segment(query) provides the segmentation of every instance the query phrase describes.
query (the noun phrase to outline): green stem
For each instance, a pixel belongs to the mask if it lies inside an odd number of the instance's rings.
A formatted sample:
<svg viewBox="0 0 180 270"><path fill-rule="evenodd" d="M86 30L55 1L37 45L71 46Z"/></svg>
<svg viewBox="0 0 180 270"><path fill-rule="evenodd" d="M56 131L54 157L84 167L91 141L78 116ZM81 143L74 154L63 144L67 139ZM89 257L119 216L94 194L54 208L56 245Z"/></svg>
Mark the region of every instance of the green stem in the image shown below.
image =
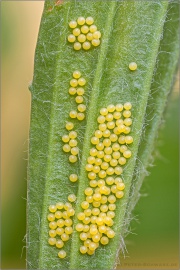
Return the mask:
<svg viewBox="0 0 180 270"><path fill-rule="evenodd" d="M137 173L140 166L137 159L140 155L144 165L148 165L147 158L154 143L155 137L167 96L167 92L170 85L166 80L166 73L162 64L164 60L162 56L159 57L158 51L168 6L168 1L160 1L156 0L150 1L72 1L64 1L55 7L54 1L46 1L44 9L36 51L34 76L31 88L32 96L32 105L30 139L30 149L28 175L28 205L27 240L28 250L27 255L28 269L113 269L120 244L120 238L122 238L127 227L127 219L136 202L143 175ZM86 160L89 154L91 136L97 128L97 117L101 108L111 104L123 103L128 101L132 102L133 108L132 112L133 120L132 135L135 141L131 147L133 156L124 169L123 176L126 187L125 196L117 204L116 216L114 220L115 224L113 228L116 232L115 238L105 247L99 247L94 256L83 255L78 251L81 244L78 233L74 232L72 239L66 244L67 258L61 261L57 255L57 249L48 245L48 224L47 217L49 205L62 201L67 201L67 196L72 193L77 194L76 215L80 210L80 204L84 199L84 190L88 185L89 181L85 169ZM78 143L82 154L78 163L72 166L68 161L68 157L62 150L61 136L66 133L65 124L68 119L69 111L76 108L75 102L68 94L69 83L74 70L80 70L87 83L85 90L85 97L88 107L86 120L80 124L75 120L74 122L80 138ZM95 22L102 34L102 45L90 51L74 51L67 41L67 37L70 32L68 26L69 21L80 16L94 16ZM153 112L157 112L157 118L152 123L150 129L145 129L149 148L147 148L142 140L142 132L144 128L144 122L149 112L149 105L153 106ZM159 49L171 53L172 62L168 54L166 58L168 67L168 72L172 78L176 63L177 50L165 45ZM155 97L152 90L156 86L150 83L154 77L157 83L167 87L163 95ZM68 179L71 173L79 173L79 183L70 183ZM134 72L129 71L128 66L131 61L137 62L139 68ZM156 75L153 77L157 56L159 63ZM150 92L158 102L151 103ZM137 178L135 189L132 193L132 186ZM169 37L167 33L164 40L165 44ZM77 222L77 217L75 217L74 226ZM169 13L170 19L173 13ZM159 77L163 70L163 76Z"/></svg>

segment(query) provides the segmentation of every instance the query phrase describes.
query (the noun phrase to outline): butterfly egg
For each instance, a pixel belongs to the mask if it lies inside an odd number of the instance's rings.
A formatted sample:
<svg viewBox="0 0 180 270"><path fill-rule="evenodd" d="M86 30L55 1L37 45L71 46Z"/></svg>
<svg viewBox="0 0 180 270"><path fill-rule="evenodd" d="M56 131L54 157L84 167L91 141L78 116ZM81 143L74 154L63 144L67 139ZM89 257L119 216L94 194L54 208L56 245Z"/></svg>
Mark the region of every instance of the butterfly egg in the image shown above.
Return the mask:
<svg viewBox="0 0 180 270"><path fill-rule="evenodd" d="M60 219L62 216L62 212L60 211L56 211L55 214L56 219Z"/></svg>
<svg viewBox="0 0 180 270"><path fill-rule="evenodd" d="M71 208L67 210L67 213L69 217L74 216L75 212L76 211L72 208Z"/></svg>
<svg viewBox="0 0 180 270"><path fill-rule="evenodd" d="M69 235L65 233L64 232L61 236L61 240L64 242L68 241L69 239Z"/></svg>
<svg viewBox="0 0 180 270"><path fill-rule="evenodd" d="M67 201L64 205L64 209L67 210L72 208L72 204L68 202Z"/></svg>
<svg viewBox="0 0 180 270"><path fill-rule="evenodd" d="M56 230L56 234L60 236L64 233L64 228L60 227L59 226Z"/></svg>
<svg viewBox="0 0 180 270"><path fill-rule="evenodd" d="M80 212L80 214L79 212L77 216L79 220L84 220L85 216L86 215L82 212Z"/></svg>
<svg viewBox="0 0 180 270"><path fill-rule="evenodd" d="M88 226L90 225L85 224L84 227L83 232L89 232L90 227ZM85 216L85 218L84 221L86 218Z"/></svg>
<svg viewBox="0 0 180 270"><path fill-rule="evenodd" d="M132 71L135 71L137 68L137 64L135 62L131 62L129 65L129 69Z"/></svg>
<svg viewBox="0 0 180 270"><path fill-rule="evenodd" d="M86 36L84 34L80 34L77 38L80 43L84 43L86 40Z"/></svg>
<svg viewBox="0 0 180 270"><path fill-rule="evenodd" d="M123 109L123 105L121 104L117 104L116 106L116 110L117 112L121 112Z"/></svg>
<svg viewBox="0 0 180 270"><path fill-rule="evenodd" d="M120 133L123 133L125 130L125 125L122 124L118 126L117 129Z"/></svg>
<svg viewBox="0 0 180 270"><path fill-rule="evenodd" d="M101 32L99 31L95 31L93 34L93 38L96 39L102 38L101 37Z"/></svg>
<svg viewBox="0 0 180 270"><path fill-rule="evenodd" d="M80 251L82 254L86 254L88 249L86 246L82 246L80 247Z"/></svg>
<svg viewBox="0 0 180 270"><path fill-rule="evenodd" d="M110 238L114 238L115 234L115 232L111 229L107 231L107 237Z"/></svg>
<svg viewBox="0 0 180 270"><path fill-rule="evenodd" d="M110 165L113 167L117 166L118 162L116 159L112 159L110 162Z"/></svg>
<svg viewBox="0 0 180 270"><path fill-rule="evenodd" d="M109 147L111 144L111 143L110 139L105 139L103 140L103 144L105 147ZM103 132L103 136L105 137L105 132ZM106 135L107 137L107 132Z"/></svg>
<svg viewBox="0 0 180 270"><path fill-rule="evenodd" d="M81 76L81 72L77 70L73 72L73 76L75 79L79 79Z"/></svg>
<svg viewBox="0 0 180 270"><path fill-rule="evenodd" d="M69 160L72 164L73 163L77 162L77 156L73 155L71 155L69 156Z"/></svg>
<svg viewBox="0 0 180 270"><path fill-rule="evenodd" d="M86 201L88 201L90 203L94 202L93 201L93 197L90 195L86 197Z"/></svg>
<svg viewBox="0 0 180 270"><path fill-rule="evenodd" d="M113 175L115 171L112 167L109 167L106 171L107 175Z"/></svg>
<svg viewBox="0 0 180 270"><path fill-rule="evenodd" d="M87 172L88 171L92 171L93 167L93 165L91 164L86 164L85 168Z"/></svg>
<svg viewBox="0 0 180 270"><path fill-rule="evenodd" d="M86 21L84 17L78 17L77 22L79 25L84 25Z"/></svg>
<svg viewBox="0 0 180 270"><path fill-rule="evenodd" d="M116 111L113 113L113 115L114 119L119 120L121 117L121 113Z"/></svg>
<svg viewBox="0 0 180 270"><path fill-rule="evenodd" d="M108 237L104 236L102 237L101 237L100 241L102 245L106 245L110 242L109 241Z"/></svg>
<svg viewBox="0 0 180 270"><path fill-rule="evenodd" d="M126 150L123 152L123 156L126 158L130 158L132 154L130 150Z"/></svg>
<svg viewBox="0 0 180 270"><path fill-rule="evenodd" d="M55 219L55 215L51 213L52 214L48 214L48 218L47 216L48 221L54 221Z"/></svg>
<svg viewBox="0 0 180 270"><path fill-rule="evenodd" d="M57 227L57 223L55 221L51 221L49 224L49 228L53 230L55 230Z"/></svg>
<svg viewBox="0 0 180 270"><path fill-rule="evenodd" d="M117 135L115 134L111 134L109 138L111 142L116 142L118 139Z"/></svg>
<svg viewBox="0 0 180 270"><path fill-rule="evenodd" d="M76 28L77 24L78 23L74 20L73 20L69 22L69 27L73 29Z"/></svg>
<svg viewBox="0 0 180 270"><path fill-rule="evenodd" d="M65 127L66 127L67 130L72 130L74 128L74 124L71 122L67 122Z"/></svg>
<svg viewBox="0 0 180 270"><path fill-rule="evenodd" d="M98 130L96 130L94 134L96 136L94 137L101 138L102 136L102 131Z"/></svg>
<svg viewBox="0 0 180 270"><path fill-rule="evenodd" d="M86 84L86 80L84 78L80 78L79 80L78 78L78 83L80 86L84 86Z"/></svg>
<svg viewBox="0 0 180 270"><path fill-rule="evenodd" d="M112 177L107 177L106 180L107 185L113 185L114 183L114 178Z"/></svg>
<svg viewBox="0 0 180 270"><path fill-rule="evenodd" d="M92 25L94 23L94 19L91 17L87 17L86 20L86 24L88 25Z"/></svg>
<svg viewBox="0 0 180 270"><path fill-rule="evenodd" d="M112 147L106 147L104 150L105 154L110 155L112 154Z"/></svg>
<svg viewBox="0 0 180 270"><path fill-rule="evenodd" d="M85 208L84 213L86 217L89 216L87 217L91 216L91 209L86 209Z"/></svg>
<svg viewBox="0 0 180 270"><path fill-rule="evenodd" d="M60 250L58 253L58 257L62 259L66 257L66 252L64 250Z"/></svg>
<svg viewBox="0 0 180 270"><path fill-rule="evenodd" d="M111 121L107 123L107 128L112 130L115 126L115 125L114 121Z"/></svg>
<svg viewBox="0 0 180 270"><path fill-rule="evenodd" d="M101 179L99 180L98 180L97 184L98 182L98 187L106 186L105 185L105 181Z"/></svg>
<svg viewBox="0 0 180 270"><path fill-rule="evenodd" d="M74 147L72 148L71 149L71 154L75 156L79 154L79 148L78 147Z"/></svg>
<svg viewBox="0 0 180 270"><path fill-rule="evenodd" d="M56 212L57 208L57 206L55 205L50 205L49 207L49 211L52 213Z"/></svg>
<svg viewBox="0 0 180 270"><path fill-rule="evenodd" d="M126 139L125 141L126 137L122 135L120 136L119 137L118 142L121 144L125 144L126 143Z"/></svg>
<svg viewBox="0 0 180 270"><path fill-rule="evenodd" d="M78 81L76 79L72 79L70 82L70 84L72 87L76 87L78 85Z"/></svg>
<svg viewBox="0 0 180 270"><path fill-rule="evenodd" d="M86 105L82 104L79 104L78 107L78 111L80 112L84 112L86 109Z"/></svg>
<svg viewBox="0 0 180 270"><path fill-rule="evenodd" d="M110 162L111 158L112 159L111 155L104 155L104 161L106 162Z"/></svg>
<svg viewBox="0 0 180 270"><path fill-rule="evenodd" d="M62 226L63 228L65 224L63 219L59 219L57 222L58 227L62 228Z"/></svg>
<svg viewBox="0 0 180 270"><path fill-rule="evenodd" d="M96 180L91 180L89 185L91 186L89 187L97 187L97 183L98 184Z"/></svg>
<svg viewBox="0 0 180 270"><path fill-rule="evenodd" d="M106 130L107 126L107 125L103 123L99 125L99 130L102 131Z"/></svg>
<svg viewBox="0 0 180 270"><path fill-rule="evenodd" d="M82 96L84 93L84 89L82 88L77 88L77 95Z"/></svg>
<svg viewBox="0 0 180 270"><path fill-rule="evenodd" d="M113 116L112 114L108 113L106 116L106 121L110 122L111 121L112 121L114 117Z"/></svg>
<svg viewBox="0 0 180 270"><path fill-rule="evenodd" d="M72 224L72 219L68 218L66 219L65 220L65 225L66 227L70 227Z"/></svg>
<svg viewBox="0 0 180 270"><path fill-rule="evenodd" d="M90 204L86 201L83 201L81 204L82 209L88 209L89 205Z"/></svg>
<svg viewBox="0 0 180 270"><path fill-rule="evenodd" d="M83 241L87 240L87 233L83 232L81 233L80 234L80 239Z"/></svg>
<svg viewBox="0 0 180 270"><path fill-rule="evenodd" d="M105 170L109 167L109 164L106 162L102 162L101 167L104 171Z"/></svg>
<svg viewBox="0 0 180 270"><path fill-rule="evenodd" d="M78 146L77 145L77 140L73 139L72 138L69 142L69 146L72 147Z"/></svg>
<svg viewBox="0 0 180 270"><path fill-rule="evenodd" d="M122 132L119 132L118 127L115 127L113 130L114 134L118 135Z"/></svg>
<svg viewBox="0 0 180 270"><path fill-rule="evenodd" d="M81 32L84 34L87 34L89 31L89 27L87 25L83 25L81 28Z"/></svg>
<svg viewBox="0 0 180 270"><path fill-rule="evenodd" d="M122 183L122 178L118 177L117 178L116 176L115 181L116 186L118 183Z"/></svg>
<svg viewBox="0 0 180 270"><path fill-rule="evenodd" d="M70 87L69 90L69 94L73 96L74 95L76 94L76 88L72 87Z"/></svg>
<svg viewBox="0 0 180 270"><path fill-rule="evenodd" d="M56 233L57 235L56 230L50 230L49 232L49 236L52 238L56 237Z"/></svg>
<svg viewBox="0 0 180 270"><path fill-rule="evenodd" d="M71 33L68 37L68 41L71 43L72 43L76 41L76 37L72 34Z"/></svg>
<svg viewBox="0 0 180 270"><path fill-rule="evenodd" d="M117 185L117 189L122 191L123 189L124 191L125 185L124 183L123 183L118 183Z"/></svg>
<svg viewBox="0 0 180 270"><path fill-rule="evenodd" d="M115 159L119 159L120 158L120 154L119 151L114 151L112 156L114 160Z"/></svg>
<svg viewBox="0 0 180 270"><path fill-rule="evenodd" d="M126 102L125 104L124 102L124 109L126 110L130 110L132 108L132 104L130 102Z"/></svg>
<svg viewBox="0 0 180 270"><path fill-rule="evenodd" d="M84 42L82 46L84 50L89 50L91 47L91 43L87 41L85 42Z"/></svg>
<svg viewBox="0 0 180 270"><path fill-rule="evenodd" d="M75 42L74 45L74 50L78 50L77 51L81 49L82 46L81 45L79 42Z"/></svg>
<svg viewBox="0 0 180 270"><path fill-rule="evenodd" d="M107 138L108 137L112 134L111 133L109 129L105 129L107 130L103 131L103 137Z"/></svg>
<svg viewBox="0 0 180 270"><path fill-rule="evenodd" d="M60 210L63 209L64 205L64 203L60 202L59 201L56 205L56 208Z"/></svg>
<svg viewBox="0 0 180 270"><path fill-rule="evenodd" d="M127 110L124 110L123 115L125 118L129 118L131 115L131 111Z"/></svg>
<svg viewBox="0 0 180 270"><path fill-rule="evenodd" d="M89 31L92 33L95 33L93 32L97 31L97 26L96 25L92 25L89 27Z"/></svg>
<svg viewBox="0 0 180 270"><path fill-rule="evenodd" d="M123 197L124 196L124 192L123 191L119 191L119 189L115 194L118 199L119 197L119 199Z"/></svg>
<svg viewBox="0 0 180 270"><path fill-rule="evenodd" d="M109 112L114 112L116 108L113 104L111 104L107 106L108 113Z"/></svg>
<svg viewBox="0 0 180 270"><path fill-rule="evenodd" d="M106 177L107 173L103 170L101 170L98 175L100 178L104 179Z"/></svg>
<svg viewBox="0 0 180 270"><path fill-rule="evenodd" d="M100 40L98 39L94 39L91 41L92 45L96 47L100 45Z"/></svg>
<svg viewBox="0 0 180 270"><path fill-rule="evenodd" d="M107 216L111 218L112 220L115 216L115 213L112 211L108 211L107 214Z"/></svg>
<svg viewBox="0 0 180 270"><path fill-rule="evenodd" d="M56 243L56 239L52 237L50 239L49 237L48 243L51 245L55 245Z"/></svg>
<svg viewBox="0 0 180 270"><path fill-rule="evenodd" d="M126 127L125 125L124 134L126 134L126 135L130 133L131 129L130 127Z"/></svg>
<svg viewBox="0 0 180 270"><path fill-rule="evenodd" d="M78 179L78 178L77 174L72 174L69 176L69 180L72 182L76 182Z"/></svg>
<svg viewBox="0 0 180 270"><path fill-rule="evenodd" d="M95 145L97 145L99 142L99 138L98 138L94 136L94 137L91 138L91 143Z"/></svg>
<svg viewBox="0 0 180 270"><path fill-rule="evenodd" d="M125 120L123 121L126 126L128 127L132 125L132 119L130 118L125 118L127 119L123 119Z"/></svg>
<svg viewBox="0 0 180 270"><path fill-rule="evenodd" d="M69 134L69 138L71 139L75 139L77 136L77 132L75 131L71 131Z"/></svg>
<svg viewBox="0 0 180 270"><path fill-rule="evenodd" d="M121 167L117 166L116 168L115 166L114 173L117 175L121 175L123 171L123 169Z"/></svg>
<svg viewBox="0 0 180 270"><path fill-rule="evenodd" d="M89 164L94 164L96 159L94 158L96 157L90 156L90 158L89 156L87 160Z"/></svg>
<svg viewBox="0 0 180 270"><path fill-rule="evenodd" d="M84 113L77 113L77 119L80 121L84 120L85 116Z"/></svg>
<svg viewBox="0 0 180 270"><path fill-rule="evenodd" d="M64 242L62 240L58 239L56 242L56 247L60 249L61 248L64 246Z"/></svg>
<svg viewBox="0 0 180 270"><path fill-rule="evenodd" d="M70 194L68 197L69 202L75 202L76 200L76 195L74 194Z"/></svg>
<svg viewBox="0 0 180 270"><path fill-rule="evenodd" d="M88 177L90 180L94 180L96 178L96 174L94 172L90 172L89 174L88 172Z"/></svg>
<svg viewBox="0 0 180 270"><path fill-rule="evenodd" d="M84 230L84 225L82 223L78 223L76 226L76 231L81 232Z"/></svg>
<svg viewBox="0 0 180 270"><path fill-rule="evenodd" d="M72 118L73 119L77 117L77 112L73 110L72 111L71 110L69 114L70 118Z"/></svg>
<svg viewBox="0 0 180 270"><path fill-rule="evenodd" d="M133 143L133 139L132 136L126 136L125 139L126 144L130 144Z"/></svg>
<svg viewBox="0 0 180 270"><path fill-rule="evenodd" d="M79 28L75 28L73 31L73 35L76 37L79 36L81 32Z"/></svg>
<svg viewBox="0 0 180 270"><path fill-rule="evenodd" d="M102 124L103 123L107 120L106 119L105 117L101 115L101 117L100 115L97 119L98 123Z"/></svg>
<svg viewBox="0 0 180 270"><path fill-rule="evenodd" d="M86 38L88 41L92 41L93 39L93 34L92 33L88 33L86 36Z"/></svg>

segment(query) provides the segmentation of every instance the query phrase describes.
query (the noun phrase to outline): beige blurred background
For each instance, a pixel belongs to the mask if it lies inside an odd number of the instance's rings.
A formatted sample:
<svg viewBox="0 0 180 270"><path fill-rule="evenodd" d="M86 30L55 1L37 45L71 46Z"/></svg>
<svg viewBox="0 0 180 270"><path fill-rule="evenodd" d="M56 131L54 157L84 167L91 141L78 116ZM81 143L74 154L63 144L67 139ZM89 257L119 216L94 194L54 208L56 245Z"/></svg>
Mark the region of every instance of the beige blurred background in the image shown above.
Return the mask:
<svg viewBox="0 0 180 270"><path fill-rule="evenodd" d="M26 217L26 177L28 142L28 136L30 120L30 94L28 87L33 75L33 70L34 54L43 6L43 1L2 1L1 6L2 46L1 93L2 97L1 108L2 134L1 142L2 166L2 188L1 192L2 212L2 269L20 269L25 268L25 241L23 241L26 233L25 229ZM165 127L161 132L159 138L159 155L155 162L155 166L151 170L151 176L147 178L142 190L143 194L148 194L148 196L143 197L138 204L135 211L135 215L139 222L133 222L131 226L131 233L126 240L127 247L126 258L121 256L122 269L179 269L178 264L179 257L178 250L178 134L178 79L173 92L169 101L166 116L167 121Z"/></svg>

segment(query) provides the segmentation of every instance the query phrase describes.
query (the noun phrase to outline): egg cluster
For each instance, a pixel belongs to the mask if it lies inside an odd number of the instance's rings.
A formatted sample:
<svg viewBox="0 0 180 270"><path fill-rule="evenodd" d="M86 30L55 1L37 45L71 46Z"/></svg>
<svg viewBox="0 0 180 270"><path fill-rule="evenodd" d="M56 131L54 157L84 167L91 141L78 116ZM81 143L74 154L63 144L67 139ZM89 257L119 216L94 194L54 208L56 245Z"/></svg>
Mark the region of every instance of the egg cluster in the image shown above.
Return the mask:
<svg viewBox="0 0 180 270"><path fill-rule="evenodd" d="M82 77L80 72L76 70L76 71L73 72L73 78L70 82L69 94L75 96L75 100L78 105L77 107L77 111L75 110L70 111L69 116L72 119L76 119L80 121L84 120L85 118L86 105L84 103L84 96L83 98L84 92L85 92L83 87L85 86L86 82L86 80ZM67 153L70 153L69 160L72 164L73 163L77 162L77 157L79 153L79 149L77 145L78 144L77 139L77 132L73 130L75 125L71 122L67 122L66 124L66 128L69 132L68 136L67 134L66 134L62 136L62 141L65 143L63 147L63 151ZM69 180L73 182L77 181L77 179L75 180L76 177L71 176Z"/></svg>
<svg viewBox="0 0 180 270"><path fill-rule="evenodd" d="M96 47L100 45L101 32L97 30L97 26L92 23L94 23L94 19L92 17L88 17L85 19L84 17L80 17L76 20L77 21L73 20L69 22L69 27L74 30L72 30L72 35L71 33L68 37L68 41L71 43L74 43L74 50L82 50L80 49L89 50L92 46Z"/></svg>
<svg viewBox="0 0 180 270"><path fill-rule="evenodd" d="M113 218L115 217L116 201L124 196L124 191L125 185L120 176L123 172L122 166L126 164L127 160L131 157L131 152L128 147L129 144L133 143L133 138L129 134L131 130L132 119L131 118L131 103L129 102L124 104L110 105L106 108L101 108L99 117L97 119L100 128L94 132L94 136L90 139L93 146L90 150L90 154L87 160L86 169L89 180L89 185L85 190L86 199L81 204L82 211L76 214L79 222L76 226L76 230L80 233L80 238L83 242L83 244L80 248L80 253L92 255L100 244L107 245L110 239L114 237L115 233L112 227L114 223Z"/></svg>
<svg viewBox="0 0 180 270"><path fill-rule="evenodd" d="M75 194L71 194L67 197L69 202L64 203L60 202L55 205L50 205L49 207L49 211L48 218L50 231L49 229L49 235L50 237L48 241L51 246L56 246L56 248L61 249L58 253L59 258L65 258L66 256L66 251L62 249L67 241L68 241L73 231L73 227L72 226L73 222L72 217L74 216L75 212L71 203L75 202L76 198Z"/></svg>

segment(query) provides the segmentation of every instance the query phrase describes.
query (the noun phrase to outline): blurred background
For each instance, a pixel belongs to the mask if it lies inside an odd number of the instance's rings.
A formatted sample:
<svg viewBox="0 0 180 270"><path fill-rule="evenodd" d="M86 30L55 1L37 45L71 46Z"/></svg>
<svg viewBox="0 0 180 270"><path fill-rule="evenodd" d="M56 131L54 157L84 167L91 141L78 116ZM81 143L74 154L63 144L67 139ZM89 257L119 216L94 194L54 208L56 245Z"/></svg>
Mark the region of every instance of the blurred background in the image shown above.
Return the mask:
<svg viewBox="0 0 180 270"><path fill-rule="evenodd" d="M3 1L1 4L1 27L2 53L1 86L2 101L1 106L2 136L2 143L1 147L2 155L2 183L1 187L2 223L1 269L25 269L25 265L26 205L26 186L27 182L26 173L27 165L28 137L30 118L30 94L28 90L28 86L33 77L33 68L34 54L43 6L43 1ZM179 259L178 240L178 127L178 92L179 86L177 80L172 94L169 100L165 117L166 122L159 135L158 144L158 154L154 163L154 167L150 169L151 175L145 179L142 189L143 196L136 207L134 214L135 218L131 225L131 232L126 240L127 250L125 257L121 254L121 269L179 269L178 263Z"/></svg>

